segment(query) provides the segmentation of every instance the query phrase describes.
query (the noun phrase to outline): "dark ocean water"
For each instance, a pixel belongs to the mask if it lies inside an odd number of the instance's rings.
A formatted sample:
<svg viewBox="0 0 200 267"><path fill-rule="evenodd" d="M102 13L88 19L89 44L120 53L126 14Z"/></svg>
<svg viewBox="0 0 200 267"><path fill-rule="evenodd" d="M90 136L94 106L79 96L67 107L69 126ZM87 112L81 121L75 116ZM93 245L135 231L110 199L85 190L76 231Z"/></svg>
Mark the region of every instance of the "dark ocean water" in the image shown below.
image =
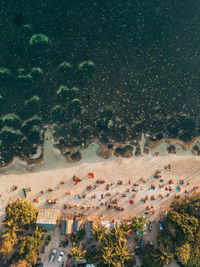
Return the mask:
<svg viewBox="0 0 200 267"><path fill-rule="evenodd" d="M0 30L1 34L0 49L0 117L0 137L1 155L5 162L9 160L15 155L26 156L35 151L33 144L39 145L43 143L42 134L43 125L47 123L55 123L55 136L62 145L76 145L96 137L105 142L130 140L139 138L142 131L149 133L152 140L166 138L179 138L186 141L199 134L199 115L200 107L199 103L200 25L200 4L198 0L166 1L144 1L138 0L116 1L68 1L64 0L32 1L24 1L2 0L0 12ZM4 116L11 113L20 117L13 116Z"/></svg>

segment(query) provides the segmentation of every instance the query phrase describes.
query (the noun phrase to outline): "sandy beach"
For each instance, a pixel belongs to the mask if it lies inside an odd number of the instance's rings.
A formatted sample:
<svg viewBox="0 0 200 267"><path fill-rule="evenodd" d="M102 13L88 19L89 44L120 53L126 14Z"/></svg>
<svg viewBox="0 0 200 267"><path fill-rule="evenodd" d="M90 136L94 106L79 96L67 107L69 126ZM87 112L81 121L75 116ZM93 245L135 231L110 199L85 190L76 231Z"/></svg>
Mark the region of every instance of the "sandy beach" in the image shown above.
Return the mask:
<svg viewBox="0 0 200 267"><path fill-rule="evenodd" d="M137 158L113 158L108 161L84 162L70 167L32 173L0 175L0 222L4 217L4 211L8 202L21 198L25 199L23 192L24 187L31 187L31 192L27 192L27 200L33 202L35 198L39 198L39 203L34 203L38 208L42 208L46 207L59 209L60 214L66 214L75 215L83 212L86 216L98 218L102 215L102 219L106 220L119 219L127 219L131 216L143 216L147 210L147 206L149 206L148 214L146 214L148 219L156 219L164 212L177 194L184 196L192 194L194 186L200 185L200 157L189 155L179 156L172 154L168 154L164 156L145 155ZM109 208L104 204L110 205L116 198L118 207L124 208L124 211L118 211L113 208ZM49 205L45 202L49 199L58 199L58 203ZM81 182L76 183L71 179L75 175L81 178ZM177 193L176 188L180 184L180 180L184 180L184 185L181 185L181 191ZM96 179L105 179L105 184L97 184ZM154 178L155 173L159 169L161 178ZM90 172L94 173L94 179L87 178ZM70 205L73 207L64 209L64 204ZM173 179L173 184L169 185L169 179ZM17 190L13 191L13 185L17 185ZM90 185L93 187L91 191L86 188ZM109 190L106 190L106 184L110 184ZM122 180L122 185L118 185L118 180ZM140 200L146 197L148 200L145 202ZM171 171L166 168L170 163ZM49 187L53 190L51 192L47 191ZM156 200L150 200L153 195ZM151 189L151 185L155 186L154 190ZM141 181L142 176L146 182ZM170 185L172 189L171 193L169 190ZM133 199L133 204L128 202ZM155 209L155 214L150 213ZM80 209L84 206L86 210ZM189 193L184 193L186 189ZM162 193L162 198L158 196ZM78 195L82 198L78 200ZM158 185L163 186L161 189ZM40 194L43 189L44 193ZM160 179L164 180L161 183ZM85 198L82 197L85 193Z"/></svg>

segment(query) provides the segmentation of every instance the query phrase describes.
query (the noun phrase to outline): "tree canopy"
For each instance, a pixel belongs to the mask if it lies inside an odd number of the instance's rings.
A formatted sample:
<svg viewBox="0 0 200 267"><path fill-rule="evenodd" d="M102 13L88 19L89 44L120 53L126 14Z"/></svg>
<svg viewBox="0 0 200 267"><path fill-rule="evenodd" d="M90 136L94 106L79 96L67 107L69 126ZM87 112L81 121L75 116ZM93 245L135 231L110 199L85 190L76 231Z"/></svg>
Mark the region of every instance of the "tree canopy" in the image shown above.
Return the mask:
<svg viewBox="0 0 200 267"><path fill-rule="evenodd" d="M15 251L15 259L16 263L10 266L28 267L33 265L28 263L36 264L37 259L37 252L41 244L43 233L43 231L36 226L35 228L36 218L38 211L36 207L32 204L27 201L19 200L9 203L6 209L6 217L3 223L4 227L5 227L3 235L1 236L0 253L2 253L4 258L10 258Z"/></svg>
<svg viewBox="0 0 200 267"><path fill-rule="evenodd" d="M38 210L34 205L27 201L22 200L18 200L11 203L10 202L6 208L6 214L5 221L6 225L12 225L12 226L16 225L19 227L28 225L32 225L36 223L36 221Z"/></svg>
<svg viewBox="0 0 200 267"><path fill-rule="evenodd" d="M174 258L184 266L193 267L200 267L200 233L199 229L200 221L200 194L196 194L187 199L172 203L172 209L169 211L167 216L164 220L164 229L160 235L158 239L162 251L167 251L168 255L174 255Z"/></svg>

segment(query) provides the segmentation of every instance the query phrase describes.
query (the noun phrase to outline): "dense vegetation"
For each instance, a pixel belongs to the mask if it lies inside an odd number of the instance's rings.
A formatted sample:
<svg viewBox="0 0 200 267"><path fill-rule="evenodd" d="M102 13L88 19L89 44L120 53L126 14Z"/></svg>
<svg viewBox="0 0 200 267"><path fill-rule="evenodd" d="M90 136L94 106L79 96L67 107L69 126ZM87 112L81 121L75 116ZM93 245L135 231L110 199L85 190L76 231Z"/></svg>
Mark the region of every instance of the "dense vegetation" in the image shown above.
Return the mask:
<svg viewBox="0 0 200 267"><path fill-rule="evenodd" d="M36 207L32 204L26 201L21 200L17 200L9 204L6 209L6 216L4 222L4 232L1 237L0 252L5 259L10 259L16 263L10 266L32 266L32 264L36 264L37 258L37 252L41 244L43 234L42 230L35 226L37 214L38 212Z"/></svg>
<svg viewBox="0 0 200 267"><path fill-rule="evenodd" d="M149 133L151 141L166 137L179 138L186 141L199 134L199 72L197 67L199 63L199 8L198 1L194 0L191 5L186 1L167 1L163 2L129 1L125 5L123 0L109 1L105 3L95 1L78 3L74 1L67 3L63 0L58 3L52 1L40 0L36 2L30 1L28 7L24 1L17 3L13 0L6 1L2 0L0 14L1 35L0 96L0 149L2 162L8 162L16 155L23 157L28 157L35 154L38 145L42 147L43 139L43 126L47 123L54 124L54 135L61 145L75 146L90 140L95 137L104 142L122 141L140 138L142 131Z"/></svg>
<svg viewBox="0 0 200 267"><path fill-rule="evenodd" d="M130 219L130 223L117 224L112 227L108 230L106 226L102 227L99 223L94 224L92 231L93 235L97 241L97 245L93 248L87 252L86 257L88 263L94 263L99 264L96 266L133 266L135 262L133 256L134 255L133 250L134 243L130 242L131 241L127 239L132 232L136 234L141 238L142 238L147 226L147 220L143 217L135 217Z"/></svg>
<svg viewBox="0 0 200 267"><path fill-rule="evenodd" d="M196 267L200 266L200 195L198 194L185 201L182 201L174 203L173 208L168 214L168 215L164 222L164 230L162 234L159 238L160 243L169 253L173 254L176 259L184 266L192 267Z"/></svg>
<svg viewBox="0 0 200 267"><path fill-rule="evenodd" d="M167 217L164 220L164 229L159 235L158 239L159 249L155 249L150 245L148 245L145 251L142 259L143 261L143 266L147 266L151 267L155 266L162 266L165 264L169 264L173 258L179 263L183 266L190 267L196 267L200 266L200 194L196 194L191 197L185 200L182 199L173 203L172 208L168 213Z"/></svg>

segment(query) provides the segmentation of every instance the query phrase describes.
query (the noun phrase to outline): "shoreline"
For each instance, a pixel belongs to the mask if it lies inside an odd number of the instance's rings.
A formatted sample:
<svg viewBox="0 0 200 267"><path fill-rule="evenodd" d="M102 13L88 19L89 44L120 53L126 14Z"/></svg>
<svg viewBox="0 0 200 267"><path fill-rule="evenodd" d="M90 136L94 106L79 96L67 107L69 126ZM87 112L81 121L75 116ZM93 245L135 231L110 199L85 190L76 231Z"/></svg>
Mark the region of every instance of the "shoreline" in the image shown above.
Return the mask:
<svg viewBox="0 0 200 267"><path fill-rule="evenodd" d="M136 158L145 157L150 155L155 156L165 156L169 154L174 154L180 156L187 155L191 155L198 156L198 153L195 154L193 149L197 143L200 151L200 136L195 137L189 142L185 143L180 140L176 139L164 139L153 142L149 142L146 137L142 134L141 140L139 140L133 144L133 141L120 143L116 142L111 149L105 144L101 143L96 140L93 142L82 147L71 148L71 151L78 151L79 155L77 160L72 160L69 152L69 148L65 147L64 151L68 151L67 156L62 150L57 147L56 143L53 138L52 132L49 129L46 134L45 139L44 145L42 149L42 154L37 158L29 158L23 159L19 157L15 157L12 161L5 165L0 168L0 174L19 173L24 173L37 172L43 170L51 170L59 168L65 168L69 167L76 166L85 162L94 162L109 161L115 158ZM120 154L116 152L117 148L119 150L127 147L127 151ZM170 153L167 151L171 145L175 151ZM145 145L148 141L148 153L145 152ZM138 147L140 151L140 153L136 155Z"/></svg>

